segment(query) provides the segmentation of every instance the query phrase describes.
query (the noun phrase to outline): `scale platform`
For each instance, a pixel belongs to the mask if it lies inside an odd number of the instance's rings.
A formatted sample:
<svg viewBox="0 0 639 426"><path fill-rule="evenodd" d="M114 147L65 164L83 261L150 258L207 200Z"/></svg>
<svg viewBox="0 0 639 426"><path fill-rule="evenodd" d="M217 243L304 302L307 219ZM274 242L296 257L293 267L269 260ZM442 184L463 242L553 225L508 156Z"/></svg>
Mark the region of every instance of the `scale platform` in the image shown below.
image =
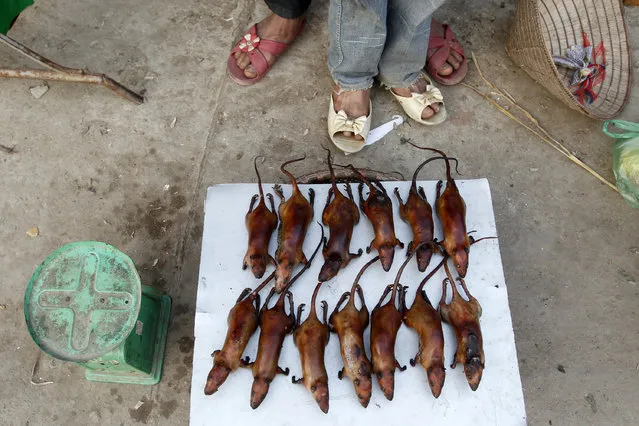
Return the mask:
<svg viewBox="0 0 639 426"><path fill-rule="evenodd" d="M279 363L284 368L290 368L290 376L277 375L264 402L256 410L250 409L249 400L253 378L250 369L241 369L232 373L217 393L206 397L203 392L207 375L212 366L211 352L222 347L227 329L227 316L243 288L256 286L260 281L241 268L247 242L244 220L251 196L257 192L256 184L226 184L209 187L207 195L196 308L190 425L242 426L255 424L284 425L383 426L424 422L433 425L526 425L526 416L509 305L499 249L498 240L483 240L472 247L466 281L470 291L483 306L481 324L486 362L481 384L476 392L470 390L461 366L451 369L456 344L453 329L444 323L446 378L442 393L437 400L432 396L423 367L410 367L409 360L414 357L418 346L417 335L403 324L399 331L395 351L400 364L409 366L405 372L396 371L394 401L386 400L374 378L372 399L366 409L359 404L350 379L338 380L337 373L343 367L337 335L332 334L326 350L325 363L329 377L330 411L324 415L303 384L291 384L291 376L301 377L300 359L291 334L286 337ZM497 235L488 180L457 180L458 187L467 204L467 227L476 238ZM397 271L405 256L405 250L397 249L392 269L386 274L379 264L368 269L360 281L369 309L375 306L385 286L393 282ZM349 290L358 271L374 254L364 254L321 288L318 300L327 300L331 312L342 293ZM305 252L309 257L320 239L319 222L330 185L299 185L306 195L310 186L316 191L314 221L311 225L304 244ZM310 300L323 260L320 251L310 269L292 286L296 308L299 303L307 304L303 318L308 314ZM412 238L410 227L399 218L398 205L392 191L398 186L404 201L411 182L383 182L394 203L396 235L406 245ZM373 229L363 213L353 235L351 250L365 249L373 238ZM408 286L407 305L412 304L417 286L423 277L413 260L404 271L401 283ZM427 295L435 305L440 301L444 273L441 269L426 286ZM418 184L423 186L431 204L435 197L435 181L423 181ZM259 329L249 343L244 355L255 359ZM442 239L441 225L435 219L435 237ZM277 236L273 234L270 253L275 253ZM287 199L291 192L291 185L282 185ZM364 336L369 356L369 327ZM438 264L440 257L434 256L429 269ZM271 191L271 185L265 185L265 190Z"/></svg>

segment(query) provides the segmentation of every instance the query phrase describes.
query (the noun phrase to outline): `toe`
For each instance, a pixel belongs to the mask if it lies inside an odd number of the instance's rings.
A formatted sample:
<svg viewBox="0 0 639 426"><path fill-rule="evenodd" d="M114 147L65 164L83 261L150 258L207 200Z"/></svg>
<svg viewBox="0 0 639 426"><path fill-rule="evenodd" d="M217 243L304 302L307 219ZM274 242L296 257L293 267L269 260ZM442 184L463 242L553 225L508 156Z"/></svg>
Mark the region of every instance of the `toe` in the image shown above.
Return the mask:
<svg viewBox="0 0 639 426"><path fill-rule="evenodd" d="M452 50L451 49L451 54L458 62L462 62L463 60L463 56L457 52Z"/></svg>
<svg viewBox="0 0 639 426"><path fill-rule="evenodd" d="M438 113L440 111L441 105L440 103L434 103L424 109L422 113L422 119L428 119L432 117Z"/></svg>
<svg viewBox="0 0 639 426"><path fill-rule="evenodd" d="M254 78L257 76L257 72L253 66L249 63L244 70L244 75L248 78Z"/></svg>
<svg viewBox="0 0 639 426"><path fill-rule="evenodd" d="M451 55L450 55L448 59L447 60L448 64L450 64L454 70L455 70L459 69L460 65L460 61L459 61Z"/></svg>
<svg viewBox="0 0 639 426"><path fill-rule="evenodd" d="M438 74L442 76L447 76L451 74L454 70L452 66L448 63L443 64L438 71Z"/></svg>
<svg viewBox="0 0 639 426"><path fill-rule="evenodd" d="M432 117L435 113L435 111L429 106L430 107L426 107L422 112L422 116L421 114L422 119L428 119Z"/></svg>
<svg viewBox="0 0 639 426"><path fill-rule="evenodd" d="M250 64L250 61L247 55L241 52L240 51L240 55L236 58L236 62L239 68L243 70Z"/></svg>

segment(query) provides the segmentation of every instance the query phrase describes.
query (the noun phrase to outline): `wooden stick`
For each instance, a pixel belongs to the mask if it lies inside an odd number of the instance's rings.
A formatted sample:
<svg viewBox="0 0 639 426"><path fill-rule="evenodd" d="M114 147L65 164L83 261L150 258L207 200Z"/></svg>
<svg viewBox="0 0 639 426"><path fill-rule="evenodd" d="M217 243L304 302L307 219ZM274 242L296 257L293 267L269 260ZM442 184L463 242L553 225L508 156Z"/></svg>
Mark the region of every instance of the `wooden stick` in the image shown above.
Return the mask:
<svg viewBox="0 0 639 426"><path fill-rule="evenodd" d="M119 96L138 105L144 102L144 97L136 93L104 74L91 73L84 70L64 67L42 56L18 42L5 35L0 33L0 41L14 50L47 68L49 70L27 69L0 69L0 77L10 78L37 79L53 81L76 82L100 85L109 89Z"/></svg>
<svg viewBox="0 0 639 426"><path fill-rule="evenodd" d="M573 154L559 141L550 135L529 112L515 101L514 97L497 86L485 78L474 53L472 53L473 62L480 76L483 81L506 99L514 106L521 111L532 124L533 127L525 123L489 96L482 92L478 89L466 83L460 83L464 86L469 88L495 106L498 110L541 139L570 160L584 169L592 175L618 193L619 191L616 186L602 176Z"/></svg>

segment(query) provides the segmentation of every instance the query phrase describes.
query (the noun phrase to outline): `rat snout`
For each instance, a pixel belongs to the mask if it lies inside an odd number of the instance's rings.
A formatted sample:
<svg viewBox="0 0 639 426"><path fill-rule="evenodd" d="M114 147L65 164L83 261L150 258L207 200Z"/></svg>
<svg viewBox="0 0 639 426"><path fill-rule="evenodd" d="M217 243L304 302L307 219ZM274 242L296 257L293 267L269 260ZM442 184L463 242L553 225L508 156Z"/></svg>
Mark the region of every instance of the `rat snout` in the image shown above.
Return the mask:
<svg viewBox="0 0 639 426"><path fill-rule="evenodd" d="M385 272L389 271L392 265L395 251L393 247L384 246L379 248L378 252L379 252L380 261Z"/></svg>
<svg viewBox="0 0 639 426"><path fill-rule="evenodd" d="M452 257L454 262L455 268L459 276L463 278L466 276L468 265L469 257L467 251L464 249L458 249Z"/></svg>
<svg viewBox="0 0 639 426"><path fill-rule="evenodd" d="M265 379L261 378L255 378L252 386L250 400L250 405L252 409L256 409L264 400L268 392L270 385L269 381Z"/></svg>
<svg viewBox="0 0 639 426"><path fill-rule="evenodd" d="M339 260L327 259L323 265L320 271L318 278L319 282L324 282L329 280L335 277L339 271L341 264Z"/></svg>
<svg viewBox="0 0 639 426"><path fill-rule="evenodd" d="M367 407L370 401L372 390L372 382L370 377L363 376L356 379L353 382L357 396L361 405L365 408Z"/></svg>
<svg viewBox="0 0 639 426"><path fill-rule="evenodd" d="M211 370L208 375L206 383L204 390L205 395L210 395L216 392L219 388L225 381L229 375L231 370L225 366L215 365Z"/></svg>
<svg viewBox="0 0 639 426"><path fill-rule="evenodd" d="M329 409L329 391L327 383L317 383L312 386L311 390L313 395L313 396L321 410L325 413L328 413Z"/></svg>
<svg viewBox="0 0 639 426"><path fill-rule="evenodd" d="M423 273L427 268L430 262L432 255L432 249L430 245L426 245L418 248L415 255L417 260L418 270Z"/></svg>
<svg viewBox="0 0 639 426"><path fill-rule="evenodd" d="M288 283L290 279L292 268L288 262L282 262L277 265L276 272L276 276L275 289L277 293L281 293L281 291L285 288Z"/></svg>
<svg viewBox="0 0 639 426"><path fill-rule="evenodd" d="M476 391L478 387L482 377L484 366L480 361L479 357L473 357L467 361L464 365L464 371L471 390Z"/></svg>
<svg viewBox="0 0 639 426"><path fill-rule="evenodd" d="M253 259L251 259L251 270L254 276L258 279L262 278L266 270L266 262L264 258L264 256L260 256Z"/></svg>
<svg viewBox="0 0 639 426"><path fill-rule="evenodd" d="M377 374L378 382L380 388L384 394L385 397L390 401L394 398L394 373L391 371L385 371Z"/></svg>
<svg viewBox="0 0 639 426"><path fill-rule="evenodd" d="M427 371L428 380L432 393L435 398L438 398L441 393L444 384L445 378L445 369L443 365L434 365L429 367Z"/></svg>

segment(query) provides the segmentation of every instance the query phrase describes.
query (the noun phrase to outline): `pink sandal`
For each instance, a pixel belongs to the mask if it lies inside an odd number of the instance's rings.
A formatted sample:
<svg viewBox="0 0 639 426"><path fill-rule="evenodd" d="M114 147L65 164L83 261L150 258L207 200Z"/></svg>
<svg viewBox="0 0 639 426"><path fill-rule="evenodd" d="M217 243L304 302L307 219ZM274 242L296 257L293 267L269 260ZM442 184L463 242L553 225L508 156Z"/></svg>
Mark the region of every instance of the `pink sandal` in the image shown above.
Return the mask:
<svg viewBox="0 0 639 426"><path fill-rule="evenodd" d="M263 78L270 70L270 66L262 52L264 51L276 56L280 55L289 47L289 43L270 40L260 38L257 34L257 24L254 24L249 30L235 45L230 54L227 63L227 67L231 79L236 83L242 86L247 86L255 84ZM257 72L257 76L253 78L246 77L243 70L237 64L234 54L241 51L248 54L250 62L253 67ZM305 25L305 20L301 26L296 38L302 31Z"/></svg>
<svg viewBox="0 0 639 426"><path fill-rule="evenodd" d="M426 64L425 70L433 80L443 85L455 85L459 83L466 77L467 71L467 61L465 56L463 47L455 37L450 27L446 24L442 24L434 19L432 19L430 36ZM458 69L453 71L449 76L443 76L438 74L439 69L445 64L450 55L451 49L463 57Z"/></svg>

